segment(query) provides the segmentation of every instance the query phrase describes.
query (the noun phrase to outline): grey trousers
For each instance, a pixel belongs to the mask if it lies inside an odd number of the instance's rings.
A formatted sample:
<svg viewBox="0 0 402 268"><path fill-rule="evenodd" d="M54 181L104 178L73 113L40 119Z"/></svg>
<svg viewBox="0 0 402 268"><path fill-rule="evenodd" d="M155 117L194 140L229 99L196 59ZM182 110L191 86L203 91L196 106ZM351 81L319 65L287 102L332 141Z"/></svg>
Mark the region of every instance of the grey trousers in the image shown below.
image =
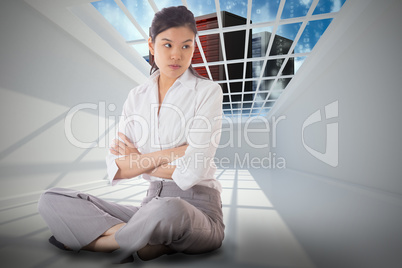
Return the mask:
<svg viewBox="0 0 402 268"><path fill-rule="evenodd" d="M221 246L224 236L224 229L220 193L216 190L202 186L195 186L183 192L174 182L151 182L147 194L140 207L119 204L103 200L94 196L70 189L56 188L49 189L41 195L38 204L38 210L56 239L77 252L116 224L123 223L128 223L116 232L115 238L120 247L117 251L119 258L123 259L149 244L154 245L166 245L175 251L190 254L205 253L216 249Z"/></svg>

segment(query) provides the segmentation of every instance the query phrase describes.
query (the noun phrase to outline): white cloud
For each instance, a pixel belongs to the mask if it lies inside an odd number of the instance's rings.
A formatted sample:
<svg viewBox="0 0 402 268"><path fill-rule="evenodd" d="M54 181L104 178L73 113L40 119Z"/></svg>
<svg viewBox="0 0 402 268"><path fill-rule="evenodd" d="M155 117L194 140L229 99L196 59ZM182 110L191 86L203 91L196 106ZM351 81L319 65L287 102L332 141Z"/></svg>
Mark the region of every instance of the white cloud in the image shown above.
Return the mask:
<svg viewBox="0 0 402 268"><path fill-rule="evenodd" d="M341 8L341 1L339 0L334 0L333 3L332 7L331 8L331 12L336 12L340 10Z"/></svg>
<svg viewBox="0 0 402 268"><path fill-rule="evenodd" d="M128 40L140 39L142 37L131 22L120 9L114 3L110 2L100 2L95 6L98 10L109 22L112 25L119 31L122 36Z"/></svg>
<svg viewBox="0 0 402 268"><path fill-rule="evenodd" d="M272 3L272 1L270 6L270 2L265 2L264 5L259 6L257 5L253 5L252 10L253 10L252 19L254 23L259 22L264 22L272 20L275 20L276 16L276 10L272 10L277 6L272 6L271 8Z"/></svg>
<svg viewBox="0 0 402 268"><path fill-rule="evenodd" d="M303 5L307 7L311 7L310 6L312 2L312 0L299 0L300 5Z"/></svg>
<svg viewBox="0 0 402 268"><path fill-rule="evenodd" d="M296 73L299 69L303 63L306 58L307 57L296 57L294 61L294 72Z"/></svg>
<svg viewBox="0 0 402 268"><path fill-rule="evenodd" d="M296 45L295 53L307 53L311 51L310 45L308 43L306 44L300 44Z"/></svg>

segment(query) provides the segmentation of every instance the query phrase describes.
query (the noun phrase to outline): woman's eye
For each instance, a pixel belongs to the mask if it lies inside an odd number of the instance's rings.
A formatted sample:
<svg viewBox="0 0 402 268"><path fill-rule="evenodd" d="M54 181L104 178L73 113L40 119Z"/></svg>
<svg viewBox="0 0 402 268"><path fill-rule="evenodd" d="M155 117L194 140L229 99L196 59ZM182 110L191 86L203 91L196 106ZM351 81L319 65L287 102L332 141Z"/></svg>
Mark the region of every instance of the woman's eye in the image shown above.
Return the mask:
<svg viewBox="0 0 402 268"><path fill-rule="evenodd" d="M191 47L188 45L184 45L183 48L186 49Z"/></svg>
<svg viewBox="0 0 402 268"><path fill-rule="evenodd" d="M172 47L171 46L171 44L165 44L164 46L168 48Z"/></svg>

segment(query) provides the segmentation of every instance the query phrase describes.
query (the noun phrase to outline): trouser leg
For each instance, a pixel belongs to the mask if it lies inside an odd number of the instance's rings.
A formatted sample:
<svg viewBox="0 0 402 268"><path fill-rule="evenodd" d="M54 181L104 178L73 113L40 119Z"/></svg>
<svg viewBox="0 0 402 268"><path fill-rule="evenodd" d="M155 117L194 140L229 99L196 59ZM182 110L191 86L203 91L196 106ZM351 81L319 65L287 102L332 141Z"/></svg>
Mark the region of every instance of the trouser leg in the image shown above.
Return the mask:
<svg viewBox="0 0 402 268"><path fill-rule="evenodd" d="M192 254L208 252L220 247L223 236L223 228L209 217L194 206L179 198L175 197L156 197L144 206L132 217L128 223L115 234L116 240L120 246L121 257L125 257L142 248L148 244L153 245L166 245L175 251Z"/></svg>
<svg viewBox="0 0 402 268"><path fill-rule="evenodd" d="M56 239L75 251L79 250L97 238L114 225L128 221L136 212L139 208L132 206L125 206L110 202L105 201L96 197L78 191L59 188L53 188L42 194L38 203L38 209L40 214L43 218Z"/></svg>

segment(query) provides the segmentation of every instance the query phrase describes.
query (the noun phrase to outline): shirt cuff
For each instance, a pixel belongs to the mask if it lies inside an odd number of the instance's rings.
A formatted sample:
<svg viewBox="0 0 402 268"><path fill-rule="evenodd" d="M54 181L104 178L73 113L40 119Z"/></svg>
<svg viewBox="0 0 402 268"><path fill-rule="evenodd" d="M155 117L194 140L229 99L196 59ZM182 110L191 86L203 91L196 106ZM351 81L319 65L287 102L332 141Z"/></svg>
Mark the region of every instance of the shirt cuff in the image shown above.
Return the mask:
<svg viewBox="0 0 402 268"><path fill-rule="evenodd" d="M106 156L106 160L108 177L109 182L112 186L116 185L122 181L124 179L114 179L115 176L119 168L118 167L115 161L117 159L125 156L115 156L110 154Z"/></svg>
<svg viewBox="0 0 402 268"><path fill-rule="evenodd" d="M178 186L180 188L184 191L189 189L203 179L198 180L196 175L184 165L182 165L178 164L172 174L172 178L173 180Z"/></svg>

